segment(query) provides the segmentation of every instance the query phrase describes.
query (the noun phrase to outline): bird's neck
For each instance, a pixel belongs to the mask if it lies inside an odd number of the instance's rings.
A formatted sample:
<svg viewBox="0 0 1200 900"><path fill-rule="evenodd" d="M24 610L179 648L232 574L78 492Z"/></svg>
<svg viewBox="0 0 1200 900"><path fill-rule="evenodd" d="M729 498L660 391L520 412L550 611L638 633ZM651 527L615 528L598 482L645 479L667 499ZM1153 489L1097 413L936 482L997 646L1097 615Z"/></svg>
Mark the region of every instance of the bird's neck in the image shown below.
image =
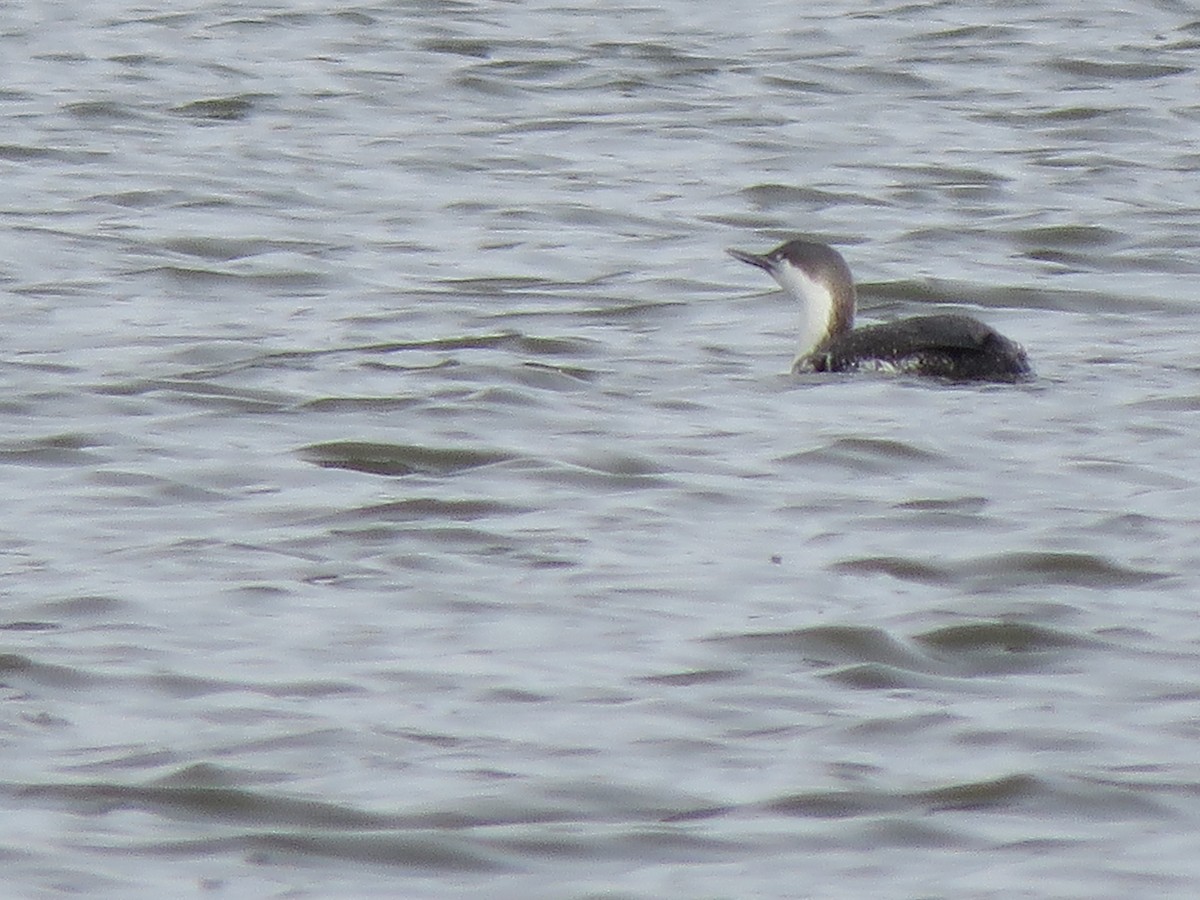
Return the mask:
<svg viewBox="0 0 1200 900"><path fill-rule="evenodd" d="M852 329L855 303L855 292L852 284L843 287L833 286L824 281L814 280L801 270L792 266L785 266L777 273L773 273L781 287L798 305L801 316L798 347L798 356L805 356L817 350L831 338Z"/></svg>

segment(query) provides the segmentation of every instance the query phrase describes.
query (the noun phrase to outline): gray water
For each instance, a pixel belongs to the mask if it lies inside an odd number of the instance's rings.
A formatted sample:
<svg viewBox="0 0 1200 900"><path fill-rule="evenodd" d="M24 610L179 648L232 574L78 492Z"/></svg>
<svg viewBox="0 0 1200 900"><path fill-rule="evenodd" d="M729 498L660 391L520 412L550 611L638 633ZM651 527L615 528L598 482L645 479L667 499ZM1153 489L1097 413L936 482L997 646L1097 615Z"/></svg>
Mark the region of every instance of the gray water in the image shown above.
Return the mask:
<svg viewBox="0 0 1200 900"><path fill-rule="evenodd" d="M1195 236L1200 225L1200 9L1170 1L1100 12L1065 2L583 5L485 2L193 4L179 12L104 0L97 3L0 5L0 375L0 589L0 857L11 896L564 898L1193 897L1200 888L1200 500ZM1039 376L1027 385L962 386L883 376L790 377L795 315L764 275L723 256L728 245L764 250L795 233L837 243L861 280L861 322L948 308L976 315L1025 345Z"/></svg>

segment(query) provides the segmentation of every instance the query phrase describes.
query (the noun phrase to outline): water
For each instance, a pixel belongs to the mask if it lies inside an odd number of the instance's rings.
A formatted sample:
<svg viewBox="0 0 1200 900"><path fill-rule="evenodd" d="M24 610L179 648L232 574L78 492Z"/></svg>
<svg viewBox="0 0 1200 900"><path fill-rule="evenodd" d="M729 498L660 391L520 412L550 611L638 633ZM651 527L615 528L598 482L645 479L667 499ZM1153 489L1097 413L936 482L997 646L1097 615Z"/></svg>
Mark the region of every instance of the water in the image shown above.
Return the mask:
<svg viewBox="0 0 1200 900"><path fill-rule="evenodd" d="M0 11L3 434L0 851L13 895L300 897L1193 897L1199 880L1197 527L1195 297L1199 115L1194 64L1200 14L1181 3L1079 13L1070 4L865 4L574 8L544 3L216 4L172 12L108 0L86 7L9 4ZM791 378L793 316L767 279L722 255L726 245L765 249L794 233L837 242L861 280L861 321L924 312L934 303L973 313L1026 345L1039 377L1027 386L953 386L882 377Z"/></svg>

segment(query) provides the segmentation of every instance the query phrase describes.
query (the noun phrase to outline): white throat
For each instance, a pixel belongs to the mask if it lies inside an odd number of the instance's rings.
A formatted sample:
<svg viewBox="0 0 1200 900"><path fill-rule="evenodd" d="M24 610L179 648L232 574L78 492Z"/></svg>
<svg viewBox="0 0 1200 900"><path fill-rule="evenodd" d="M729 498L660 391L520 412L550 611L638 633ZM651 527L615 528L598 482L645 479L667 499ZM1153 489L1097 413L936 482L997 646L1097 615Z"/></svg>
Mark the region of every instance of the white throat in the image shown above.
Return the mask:
<svg viewBox="0 0 1200 900"><path fill-rule="evenodd" d="M770 272L785 293L799 304L801 317L799 337L798 356L804 356L812 352L829 335L833 319L834 299L831 291L825 283L813 280L804 271L785 260L781 260Z"/></svg>

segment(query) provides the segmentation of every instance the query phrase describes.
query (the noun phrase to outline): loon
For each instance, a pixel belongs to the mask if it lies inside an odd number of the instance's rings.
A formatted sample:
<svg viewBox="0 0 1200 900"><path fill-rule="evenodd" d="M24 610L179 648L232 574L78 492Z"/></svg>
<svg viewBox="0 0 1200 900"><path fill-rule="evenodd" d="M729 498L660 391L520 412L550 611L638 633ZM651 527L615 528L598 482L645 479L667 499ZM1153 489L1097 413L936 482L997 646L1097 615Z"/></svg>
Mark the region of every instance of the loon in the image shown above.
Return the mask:
<svg viewBox="0 0 1200 900"><path fill-rule="evenodd" d="M957 314L928 315L854 329L856 291L851 273L842 255L826 244L793 239L762 255L734 249L727 252L736 259L767 271L790 297L800 303L802 318L799 353L792 367L792 372L831 372L879 370L940 377L953 380L1017 381L1030 378L1034 374L1022 347L976 319Z"/></svg>

